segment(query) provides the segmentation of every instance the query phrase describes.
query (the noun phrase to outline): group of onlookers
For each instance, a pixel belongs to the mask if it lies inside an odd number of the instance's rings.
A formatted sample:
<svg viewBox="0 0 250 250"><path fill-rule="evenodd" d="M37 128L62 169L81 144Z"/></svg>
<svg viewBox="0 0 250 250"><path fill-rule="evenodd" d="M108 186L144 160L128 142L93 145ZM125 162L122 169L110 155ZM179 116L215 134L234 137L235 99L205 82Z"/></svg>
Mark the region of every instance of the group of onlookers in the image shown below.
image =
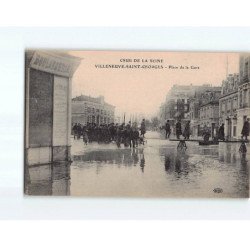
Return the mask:
<svg viewBox="0 0 250 250"><path fill-rule="evenodd" d="M175 134L177 139L180 139L181 134L184 138L185 139L189 139L191 134L190 125L190 121L188 120L185 125L184 130L182 130L182 125L181 120L178 120L175 125ZM213 136L213 140L223 140L224 142L225 138L224 123L222 123L218 130L218 131L215 132ZM241 131L242 139L243 139L247 140L249 135L249 122L246 120L243 125L242 132ZM170 138L171 131L172 133L171 128L170 122L168 119L167 121L164 128L166 133L165 135L165 139ZM211 137L211 132L209 128L205 126L203 129L202 134L204 140L209 140L210 135Z"/></svg>
<svg viewBox="0 0 250 250"><path fill-rule="evenodd" d="M88 123L85 125L79 123L75 123L72 128L72 132L74 136L74 139L78 139L82 138L86 145L94 141L100 143L109 143L115 141L119 148L123 143L125 147L137 147L140 143L144 144L144 137L146 130L145 120L143 118L140 129L135 121L132 125L130 121L126 124L124 123L120 124L109 123L111 124L101 124L99 125L95 123Z"/></svg>
<svg viewBox="0 0 250 250"><path fill-rule="evenodd" d="M191 134L190 127L190 121L187 121L185 125L183 132L182 129L182 125L180 120L179 119L175 125L175 132L177 139L180 139L180 136L183 135L184 139L189 139ZM171 129L170 121L168 119L165 125L165 130L166 132L165 137L166 139L170 138L171 132L172 132Z"/></svg>

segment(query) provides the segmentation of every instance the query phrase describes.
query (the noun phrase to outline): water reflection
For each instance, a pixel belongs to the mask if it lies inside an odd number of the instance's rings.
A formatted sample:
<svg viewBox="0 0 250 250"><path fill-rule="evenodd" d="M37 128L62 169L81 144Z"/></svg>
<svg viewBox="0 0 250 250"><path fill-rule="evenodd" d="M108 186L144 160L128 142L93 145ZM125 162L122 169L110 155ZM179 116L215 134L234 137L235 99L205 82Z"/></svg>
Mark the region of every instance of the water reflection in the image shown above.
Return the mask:
<svg viewBox="0 0 250 250"><path fill-rule="evenodd" d="M25 194L32 195L52 195L57 196L66 195L70 195L70 163L66 162L61 163L56 163L44 165L38 165L34 166L26 167L25 172Z"/></svg>
<svg viewBox="0 0 250 250"><path fill-rule="evenodd" d="M109 145L109 147L101 145L91 145L83 149L79 147L77 150L77 155L73 155L73 161L71 165L63 163L59 163L50 165L37 166L26 168L25 181L25 193L35 195L77 195L81 196L146 197L248 197L249 189L249 185L248 154L242 155L238 153L239 145L235 144L221 143L216 146L200 146L196 143L188 142L188 149L184 152L179 152L176 148L177 144L167 141L161 142L148 140L148 143L144 147L131 149L125 148L117 149L115 145ZM224 192L216 193L212 190L222 189Z"/></svg>
<svg viewBox="0 0 250 250"><path fill-rule="evenodd" d="M206 146L201 146L200 145L199 152L201 155L205 155L214 157L218 157L219 153L218 150L218 146L209 146L212 148L207 147L206 149Z"/></svg>
<svg viewBox="0 0 250 250"><path fill-rule="evenodd" d="M144 173L145 161L144 154L142 153L140 158L141 158L140 162L140 166L142 173ZM143 151L142 150L142 152L143 152Z"/></svg>
<svg viewBox="0 0 250 250"><path fill-rule="evenodd" d="M239 153L239 145L234 143L220 143L220 144L217 150L218 152L218 156L220 161L223 162L228 163L237 164L238 161L239 163L242 155L243 157L245 156Z"/></svg>
<svg viewBox="0 0 250 250"><path fill-rule="evenodd" d="M144 155L143 148L136 148L130 149L124 148L126 149L113 149L103 150L89 151L82 155L76 155L73 157L74 165L85 167L82 163L86 162L93 163L103 163L103 165L110 165L108 164L117 165L118 167L123 166L137 166L140 161L140 166L143 172L145 165L145 160Z"/></svg>
<svg viewBox="0 0 250 250"><path fill-rule="evenodd" d="M168 174L172 174L174 173L177 180L183 177L183 178L187 178L188 175L191 170L192 165L189 163L188 162L189 156L184 152L178 152L175 154L171 154L166 150L164 158L164 168L166 173Z"/></svg>
<svg viewBox="0 0 250 250"><path fill-rule="evenodd" d="M171 160L169 156L165 156L165 162L164 167L165 165L165 171L168 172L171 170Z"/></svg>

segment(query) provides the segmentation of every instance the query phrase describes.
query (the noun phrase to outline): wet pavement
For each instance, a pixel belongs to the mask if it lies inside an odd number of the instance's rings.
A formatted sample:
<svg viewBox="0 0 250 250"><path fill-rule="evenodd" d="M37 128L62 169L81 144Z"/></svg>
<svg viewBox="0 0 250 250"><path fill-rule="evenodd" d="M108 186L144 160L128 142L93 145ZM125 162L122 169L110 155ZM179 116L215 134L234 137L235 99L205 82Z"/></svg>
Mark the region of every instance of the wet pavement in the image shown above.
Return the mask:
<svg viewBox="0 0 250 250"><path fill-rule="evenodd" d="M31 167L27 170L26 177L27 184L26 189L26 194L41 195L63 195L97 197L197 197L201 197L205 198L209 197L220 198L224 197L235 198L245 198L249 197L249 180L248 176L249 166L249 161L248 163L250 148L247 144L248 155L242 155L238 152L240 144L236 143L220 143L219 145L203 146L199 146L197 142L187 142L187 151L178 151L177 146L178 142L163 140L157 132L148 132L146 135L147 139L147 143L134 149L126 148L117 148L116 144L103 144L93 143L85 146L81 140L72 140L72 158L73 162L71 164L61 163L50 165Z"/></svg>

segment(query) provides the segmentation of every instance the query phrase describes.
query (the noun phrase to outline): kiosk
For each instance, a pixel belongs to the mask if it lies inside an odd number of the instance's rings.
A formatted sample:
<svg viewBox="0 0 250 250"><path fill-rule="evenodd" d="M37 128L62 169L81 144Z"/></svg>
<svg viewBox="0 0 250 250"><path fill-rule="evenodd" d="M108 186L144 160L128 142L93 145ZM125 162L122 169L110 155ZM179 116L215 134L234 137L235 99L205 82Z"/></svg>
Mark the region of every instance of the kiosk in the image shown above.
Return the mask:
<svg viewBox="0 0 250 250"><path fill-rule="evenodd" d="M63 161L70 161L71 156L70 151L71 141L70 143L71 125L71 80L74 73L80 63L81 59L68 54L54 51L48 51L38 50L36 51L26 51L25 56L25 165L29 166L39 164L45 164Z"/></svg>

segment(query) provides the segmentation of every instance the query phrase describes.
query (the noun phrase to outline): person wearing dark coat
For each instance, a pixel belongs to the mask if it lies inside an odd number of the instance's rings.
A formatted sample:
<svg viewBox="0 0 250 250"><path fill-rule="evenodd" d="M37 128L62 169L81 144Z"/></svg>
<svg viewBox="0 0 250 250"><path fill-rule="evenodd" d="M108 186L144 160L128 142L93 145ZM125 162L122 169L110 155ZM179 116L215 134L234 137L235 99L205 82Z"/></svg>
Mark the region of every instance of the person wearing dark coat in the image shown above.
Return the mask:
<svg viewBox="0 0 250 250"><path fill-rule="evenodd" d="M168 119L165 125L166 137L165 136L166 139L169 138L171 131L169 120Z"/></svg>
<svg viewBox="0 0 250 250"><path fill-rule="evenodd" d="M146 132L146 128L145 119L143 119L141 123L141 129L140 127L141 133L141 137L142 135L143 139Z"/></svg>
<svg viewBox="0 0 250 250"><path fill-rule="evenodd" d="M249 122L246 120L244 123L241 134L242 134L242 140L243 138L244 136L246 141L247 139L247 138L249 135Z"/></svg>
<svg viewBox="0 0 250 250"><path fill-rule="evenodd" d="M123 124L119 126L117 124L117 127L116 136L117 134L116 139L116 143L119 149L122 141L123 133Z"/></svg>
<svg viewBox="0 0 250 250"><path fill-rule="evenodd" d="M225 138L224 127L224 123L222 123L222 124L219 128L218 135L218 139L223 140L224 142Z"/></svg>
<svg viewBox="0 0 250 250"><path fill-rule="evenodd" d="M111 123L109 127L110 135L110 140L113 141L115 140L116 133L116 129L114 123Z"/></svg>
<svg viewBox="0 0 250 250"><path fill-rule="evenodd" d="M184 139L189 139L190 135L190 121L187 121L186 125L183 132Z"/></svg>
<svg viewBox="0 0 250 250"><path fill-rule="evenodd" d="M80 123L78 123L77 128L77 139L80 139L82 132L82 127Z"/></svg>
<svg viewBox="0 0 250 250"><path fill-rule="evenodd" d="M180 139L180 135L182 135L182 132L181 123L179 120L176 124L176 133L177 139Z"/></svg>
<svg viewBox="0 0 250 250"><path fill-rule="evenodd" d="M136 127L133 131L133 147L138 147L138 143L139 137L140 136L139 132L137 128Z"/></svg>
<svg viewBox="0 0 250 250"><path fill-rule="evenodd" d="M73 131L74 139L77 138L78 132L78 127L77 123L75 123L72 129Z"/></svg>
<svg viewBox="0 0 250 250"><path fill-rule="evenodd" d="M89 141L88 136L88 130L87 126L83 126L82 129L83 141L86 146L88 143L88 139Z"/></svg>
<svg viewBox="0 0 250 250"><path fill-rule="evenodd" d="M124 145L126 147L130 146L131 148L131 139L132 135L131 122L129 122L125 127L124 132L123 130Z"/></svg>

